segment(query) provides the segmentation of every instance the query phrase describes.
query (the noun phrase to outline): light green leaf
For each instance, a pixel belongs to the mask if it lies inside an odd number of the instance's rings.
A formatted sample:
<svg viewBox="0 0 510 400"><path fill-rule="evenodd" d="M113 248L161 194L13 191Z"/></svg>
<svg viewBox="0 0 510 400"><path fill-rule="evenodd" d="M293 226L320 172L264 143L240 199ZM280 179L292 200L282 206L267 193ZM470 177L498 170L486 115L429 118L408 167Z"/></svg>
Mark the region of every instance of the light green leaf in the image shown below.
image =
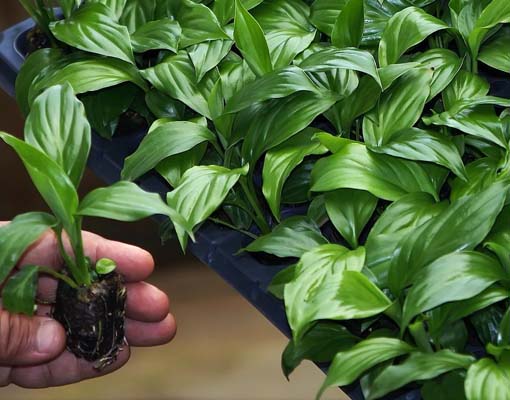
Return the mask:
<svg viewBox="0 0 510 400"><path fill-rule="evenodd" d="M182 31L178 22L168 19L166 19L151 21L137 29L135 33L131 36L131 40L134 51L140 53L155 49L168 50L177 53L179 45L180 36Z"/></svg>
<svg viewBox="0 0 510 400"><path fill-rule="evenodd" d="M244 250L251 252L264 252L275 255L279 257L300 257L305 253L320 245L327 243L327 239L323 237L316 223L305 217L300 216L297 216L286 219L272 230L272 232L266 235L261 236L247 246Z"/></svg>
<svg viewBox="0 0 510 400"><path fill-rule="evenodd" d="M213 41L204 42L193 46L188 49L188 53L194 66L196 74L197 82L201 81L205 74L217 66L225 57L229 52L233 44L232 40L211 40Z"/></svg>
<svg viewBox="0 0 510 400"><path fill-rule="evenodd" d="M254 17L250 15L240 0L235 0L235 18L234 37L237 47L252 70L257 76L261 76L273 70L273 66L270 57L268 45L261 27Z"/></svg>
<svg viewBox="0 0 510 400"><path fill-rule="evenodd" d="M381 337L377 338L367 339L359 343L349 350L337 353L329 369L328 374L318 394L317 399L319 399L324 391L329 387L334 386L344 386L353 383L361 374L379 364L414 351L416 350L405 342L397 339Z"/></svg>
<svg viewBox="0 0 510 400"><path fill-rule="evenodd" d="M141 27L154 19L157 0L126 0L122 13L118 21L123 25L126 26L131 35Z"/></svg>
<svg viewBox="0 0 510 400"><path fill-rule="evenodd" d="M383 89L386 90L399 78L404 75L412 69L423 67L419 62L408 62L406 63L392 64L378 69L379 75L381 79Z"/></svg>
<svg viewBox="0 0 510 400"><path fill-rule="evenodd" d="M442 350L434 353L413 353L403 362L397 365L391 365L385 368L376 377L365 394L368 400L380 398L389 393L414 381L425 380L431 379L450 371L461 369L466 369L475 361L474 357L453 352L449 350Z"/></svg>
<svg viewBox="0 0 510 400"><path fill-rule="evenodd" d="M101 3L107 6L111 11L113 16L116 21L120 18L125 7L127 0L88 0L88 2L94 2Z"/></svg>
<svg viewBox="0 0 510 400"><path fill-rule="evenodd" d="M491 67L510 74L510 53L508 50L510 47L510 28L504 28L493 38L486 44L482 48L478 59L482 62Z"/></svg>
<svg viewBox="0 0 510 400"><path fill-rule="evenodd" d="M215 135L205 127L199 124L185 121L172 121L160 124L154 129L143 139L138 148L133 154L126 158L122 174L122 178L128 180L134 180L155 167L165 158L185 152L206 141L215 142Z"/></svg>
<svg viewBox="0 0 510 400"><path fill-rule="evenodd" d="M468 400L492 399L505 400L510 400L510 374L507 364L498 364L491 359L487 358L483 358L470 367L466 376L465 387L466 396Z"/></svg>
<svg viewBox="0 0 510 400"><path fill-rule="evenodd" d="M91 145L91 128L86 116L83 104L76 98L70 85L66 84L51 87L37 97L27 118L25 129L25 141L44 153L59 165L77 188L84 172Z"/></svg>
<svg viewBox="0 0 510 400"><path fill-rule="evenodd" d="M378 199L369 193L364 191L348 189L342 189L325 193L325 204L328 215L337 230L353 249L358 247L358 239L363 229L370 219L377 205Z"/></svg>
<svg viewBox="0 0 510 400"><path fill-rule="evenodd" d="M445 110L452 110L458 102L472 100L484 97L488 95L490 88L489 83L482 77L467 71L461 70L456 76L452 83L446 88L442 94Z"/></svg>
<svg viewBox="0 0 510 400"><path fill-rule="evenodd" d="M262 191L269 205L274 216L279 220L280 216L280 207L282 190L287 179L291 173L307 156L324 154L327 150L316 140L312 140L317 131L312 128L307 128L306 130L290 139L279 146L271 150L266 154L264 164L262 176L263 184Z"/></svg>
<svg viewBox="0 0 510 400"><path fill-rule="evenodd" d="M420 43L430 35L440 30L448 29L448 25L417 7L408 7L403 10L395 14L389 21L383 33L379 47L379 65L384 66L396 63L404 53L412 47Z"/></svg>
<svg viewBox="0 0 510 400"><path fill-rule="evenodd" d="M0 227L0 283L3 283L28 247L36 241L48 229L55 226L57 223L54 217L45 213L33 212L19 215L12 220L9 224Z"/></svg>
<svg viewBox="0 0 510 400"><path fill-rule="evenodd" d="M22 313L31 316L34 314L35 308L35 300L37 288L38 266L29 265L24 267L7 281L2 292L2 302L3 308L11 313Z"/></svg>
<svg viewBox="0 0 510 400"><path fill-rule="evenodd" d="M59 0L59 4L61 8L65 18L69 18L71 15L74 9L80 5L81 1L82 0Z"/></svg>
<svg viewBox="0 0 510 400"><path fill-rule="evenodd" d="M118 24L110 16L110 11L107 7L100 3L90 3L82 6L70 18L50 24L50 29L57 39L73 47L89 52L106 56L120 59L134 64L133 50L129 38L129 33L126 27Z"/></svg>
<svg viewBox="0 0 510 400"><path fill-rule="evenodd" d="M331 37L331 41L333 45L339 48L352 47L358 47L360 44L362 39L364 27L364 0L349 0L343 8L335 22Z"/></svg>

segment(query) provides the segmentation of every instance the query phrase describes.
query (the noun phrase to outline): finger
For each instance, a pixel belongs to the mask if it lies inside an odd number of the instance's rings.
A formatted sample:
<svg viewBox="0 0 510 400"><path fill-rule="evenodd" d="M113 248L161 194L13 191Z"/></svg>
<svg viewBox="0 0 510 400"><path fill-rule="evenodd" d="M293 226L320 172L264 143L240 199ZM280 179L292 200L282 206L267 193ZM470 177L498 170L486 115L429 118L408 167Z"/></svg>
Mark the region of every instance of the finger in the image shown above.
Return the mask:
<svg viewBox="0 0 510 400"><path fill-rule="evenodd" d="M166 318L169 312L169 301L167 295L156 287L145 282L138 282L136 283L129 283L126 285L127 289L126 314L127 317L132 319L144 322L159 322Z"/></svg>
<svg viewBox="0 0 510 400"><path fill-rule="evenodd" d="M7 366L17 365L40 364L51 360L55 358L64 351L65 345L65 333L63 327L54 320L40 316L31 317L15 314L11 314L4 310L0 310L0 365Z"/></svg>
<svg viewBox="0 0 510 400"><path fill-rule="evenodd" d="M61 255L58 249L58 244L56 236L54 232L50 230L48 230L35 242L27 249L17 264L20 266L29 265L40 265L58 269L62 267L63 263Z"/></svg>
<svg viewBox="0 0 510 400"><path fill-rule="evenodd" d="M176 324L175 319L172 314L168 314L166 318L162 321L154 323L141 322L129 319L126 320L126 337L130 345L142 347L162 345L168 343L175 337L176 331Z"/></svg>
<svg viewBox="0 0 510 400"><path fill-rule="evenodd" d="M60 357L46 364L33 367L17 367L12 369L9 378L10 382L22 387L29 388L41 388L66 385L105 375L114 371L120 368L129 360L130 354L129 348L127 345L119 354L117 360L112 364L100 371L93 368L93 363L85 361L84 359L79 359L68 351L64 352Z"/></svg>

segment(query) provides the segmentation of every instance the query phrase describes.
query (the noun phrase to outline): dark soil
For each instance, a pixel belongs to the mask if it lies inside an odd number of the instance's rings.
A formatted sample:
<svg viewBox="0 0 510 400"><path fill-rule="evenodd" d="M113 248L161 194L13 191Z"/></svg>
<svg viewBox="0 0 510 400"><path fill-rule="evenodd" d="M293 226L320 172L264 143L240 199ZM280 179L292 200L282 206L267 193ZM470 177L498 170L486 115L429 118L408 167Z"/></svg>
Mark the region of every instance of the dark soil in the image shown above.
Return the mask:
<svg viewBox="0 0 510 400"><path fill-rule="evenodd" d="M89 287L72 288L63 281L59 281L55 306L53 310L53 317L63 325L67 334L67 349L78 357L94 363L94 367L100 370L114 362L125 341L124 331L126 290L122 277L114 271L113 273L103 276Z"/></svg>
<svg viewBox="0 0 510 400"><path fill-rule="evenodd" d="M51 42L47 35L38 27L34 27L34 28L27 32L26 36L27 42L27 56L38 50L43 48L47 48L51 47Z"/></svg>

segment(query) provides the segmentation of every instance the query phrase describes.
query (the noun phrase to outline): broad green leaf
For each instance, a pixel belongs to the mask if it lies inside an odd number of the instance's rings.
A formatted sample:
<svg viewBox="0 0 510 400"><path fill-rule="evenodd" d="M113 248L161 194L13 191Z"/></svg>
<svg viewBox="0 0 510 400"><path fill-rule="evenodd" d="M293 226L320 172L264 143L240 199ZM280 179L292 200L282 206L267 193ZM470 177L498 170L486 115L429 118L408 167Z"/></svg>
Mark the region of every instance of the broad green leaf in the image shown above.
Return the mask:
<svg viewBox="0 0 510 400"><path fill-rule="evenodd" d="M300 216L296 216L286 219L275 227L271 233L260 237L248 245L244 250L251 252L263 252L275 255L279 257L300 257L305 253L320 245L327 244L327 239L323 237L316 223L305 217Z"/></svg>
<svg viewBox="0 0 510 400"><path fill-rule="evenodd" d="M397 365L391 365L385 368L377 376L370 386L368 392L365 394L368 400L380 398L389 393L414 381L431 379L448 372L459 369L466 369L475 361L474 357L468 355L458 354L449 350L442 350L434 353L413 353L403 362Z"/></svg>
<svg viewBox="0 0 510 400"><path fill-rule="evenodd" d="M270 57L268 45L262 29L259 24L255 19L246 9L243 5L240 0L235 0L235 18L234 37L237 47L252 70L257 76L261 76L273 70L273 66Z"/></svg>
<svg viewBox="0 0 510 400"><path fill-rule="evenodd" d="M430 130L424 130L417 128L409 128L398 132L392 135L388 142L379 147L370 147L373 151L411 160L420 161L432 162L445 167L449 169L462 179L468 181L467 173L464 166L458 149L450 137L441 134Z"/></svg>
<svg viewBox="0 0 510 400"><path fill-rule="evenodd" d="M413 279L414 283L407 295L403 308L403 317L401 329L405 328L414 316L443 304L450 302L468 299L477 295L497 281L504 279L505 274L498 261L493 258L477 252L458 252L443 256L421 270Z"/></svg>
<svg viewBox="0 0 510 400"><path fill-rule="evenodd" d="M404 75L412 69L423 67L419 62L408 62L406 63L392 64L378 69L378 72L381 79L382 85L383 90L387 90L397 79Z"/></svg>
<svg viewBox="0 0 510 400"><path fill-rule="evenodd" d="M70 18L50 24L50 29L57 39L73 47L89 52L97 54L120 59L134 64L133 50L129 38L129 33L126 27L118 24L110 16L110 11L107 7L100 3L90 3L82 6Z"/></svg>
<svg viewBox="0 0 510 400"><path fill-rule="evenodd" d="M197 83L201 81L205 74L217 66L221 61L229 52L233 44L232 40L214 40L201 43L188 48L188 53L194 66L197 80Z"/></svg>
<svg viewBox="0 0 510 400"><path fill-rule="evenodd" d="M70 85L66 84L51 87L37 97L27 118L25 129L25 141L44 153L58 164L77 188L80 182L85 169L91 145L91 128L86 116L83 104L76 98Z"/></svg>
<svg viewBox="0 0 510 400"><path fill-rule="evenodd" d="M140 71L141 75L156 87L160 91L182 102L195 111L204 116L210 118L210 112L207 100L212 89L213 82L206 76L199 84L196 79L195 69L187 53L185 52L179 52L178 54L167 58L161 63L151 68Z"/></svg>
<svg viewBox="0 0 510 400"><path fill-rule="evenodd" d="M323 72L338 69L348 69L364 73L370 76L382 87L375 60L372 55L366 51L352 48L342 49L338 49L331 47L314 53L302 61L299 65L302 69L308 72Z"/></svg>
<svg viewBox="0 0 510 400"><path fill-rule="evenodd" d="M59 0L59 4L61 8L65 18L69 18L71 15L74 9L80 5L81 1L82 0Z"/></svg>
<svg viewBox="0 0 510 400"><path fill-rule="evenodd" d="M199 164L199 163L203 158L207 148L207 143L202 143L187 151L169 157L160 162L156 167L156 169L171 186L175 188L179 183L184 173L189 169Z"/></svg>
<svg viewBox="0 0 510 400"><path fill-rule="evenodd" d="M238 114L234 129L245 134L242 149L243 157L254 164L262 153L275 147L284 142L299 132L307 128L314 119L332 106L336 99L332 96L312 94L308 92L299 92L285 98L272 100L251 107Z"/></svg>
<svg viewBox="0 0 510 400"><path fill-rule="evenodd" d="M231 170L223 167L212 165L214 166L197 166L192 168L185 172L178 186L167 195L167 202L171 208L176 210L183 217L190 229L203 222L222 204L229 192L238 181L240 177L246 175L248 171L248 166L241 168ZM185 233L180 225L175 225L176 231L183 250L186 246L187 240Z"/></svg>
<svg viewBox="0 0 510 400"><path fill-rule="evenodd" d="M30 103L46 88L59 84L69 83L72 87L75 94L79 94L111 87L126 82L132 82L144 90L148 90L147 84L142 77L137 69L132 65L123 61L111 58L90 58L85 60L73 62L61 68L52 71L34 84L30 89L29 98Z"/></svg>
<svg viewBox="0 0 510 400"><path fill-rule="evenodd" d="M147 106L154 116L159 119L168 118L174 120L180 120L184 119L184 112L186 106L181 102L172 98L164 93L154 88L146 93L145 97L145 101Z"/></svg>
<svg viewBox="0 0 510 400"><path fill-rule="evenodd" d="M473 58L477 59L480 47L481 44L488 33L492 28L502 23L510 23L510 3L505 0L492 0L482 12L475 25L474 28L469 35L468 42Z"/></svg>
<svg viewBox="0 0 510 400"><path fill-rule="evenodd" d="M382 95L376 107L366 114L363 120L363 134L367 145L376 148L384 145L391 140L392 136L402 130L413 127L420 118L427 100L430 94L430 87L432 80L433 74L432 70L426 69L413 69L401 77L386 91Z"/></svg>
<svg viewBox="0 0 510 400"><path fill-rule="evenodd" d="M3 308L11 313L22 313L31 316L34 314L35 308L35 300L37 288L38 266L30 265L24 267L7 281L2 292L2 304Z"/></svg>
<svg viewBox="0 0 510 400"><path fill-rule="evenodd" d="M195 123L184 121L169 121L158 126L154 129L143 139L138 148L133 154L126 158L122 174L122 178L128 180L134 180L155 167L165 158L185 152L206 141L215 142L215 135L205 127Z"/></svg>
<svg viewBox="0 0 510 400"><path fill-rule="evenodd" d="M118 21L127 28L130 35L146 24L154 19L157 0L126 0L122 13Z"/></svg>
<svg viewBox="0 0 510 400"><path fill-rule="evenodd" d="M478 59L485 64L491 67L510 74L510 53L508 50L510 47L510 28L504 28L493 38L486 44L482 48Z"/></svg>
<svg viewBox="0 0 510 400"><path fill-rule="evenodd" d="M302 360L311 360L315 362L328 362L332 360L337 352L344 351L352 347L359 339L348 331L345 327L337 323L331 322L319 322L308 331L297 343L293 339L289 342L282 355L282 369L287 378L293 371L300 364Z"/></svg>
<svg viewBox="0 0 510 400"><path fill-rule="evenodd" d="M166 18L161 20L151 21L137 29L131 37L132 46L134 51L140 53L152 50L168 50L177 53L182 30L178 22Z"/></svg>
<svg viewBox="0 0 510 400"><path fill-rule="evenodd" d="M9 224L0 227L0 283L3 283L28 247L36 241L48 229L56 225L56 221L53 216L44 213L33 212L19 215L12 220Z"/></svg>
<svg viewBox="0 0 510 400"><path fill-rule="evenodd" d="M170 217L173 222L184 228L187 232L191 232L191 226L187 224L186 220L173 208L165 203L159 194L144 191L135 184L130 182L120 181L108 187L96 189L86 195L81 202L77 214L84 216L99 217L128 222L135 221L152 216L156 214L163 215Z"/></svg>
<svg viewBox="0 0 510 400"><path fill-rule="evenodd" d="M419 227L405 237L398 245L389 273L390 286L394 293L398 293L414 280L414 276L425 266L441 256L457 251L474 249L486 237L503 207L506 196L505 187L499 184L495 184L481 193L464 197L453 203L439 215Z"/></svg>
<svg viewBox="0 0 510 400"><path fill-rule="evenodd" d="M235 15L235 1L231 0L215 0L212 8L214 12L221 24L221 25L225 25L233 19ZM242 0L242 3L247 10L249 10L255 7L260 4L264 0Z"/></svg>
<svg viewBox="0 0 510 400"><path fill-rule="evenodd" d="M355 189L368 191L377 197L385 200L394 201L409 193L420 192L428 193L437 198L437 189L434 182L425 169L418 163L404 160L382 154L371 153L362 143L348 142L340 150L331 156L322 159L317 162L312 173L312 179L313 185L311 190L317 192L325 192L343 188L348 189Z"/></svg>
<svg viewBox="0 0 510 400"><path fill-rule="evenodd" d="M7 144L14 149L23 162L35 186L52 211L59 221L63 223L65 228L70 232L73 224L73 216L77 209L78 205L78 196L75 187L70 179L60 166L45 154L36 148L10 135L0 132L0 138Z"/></svg>
<svg viewBox="0 0 510 400"><path fill-rule="evenodd" d="M316 160L312 156L311 158L306 159L291 172L283 187L281 199L282 204L299 204L308 203L311 196L310 192L311 182L311 174Z"/></svg>
<svg viewBox="0 0 510 400"><path fill-rule="evenodd" d="M453 81L442 93L445 110L451 110L458 102L463 101L472 100L485 97L489 93L490 87L489 83L482 77L467 71L462 70L458 73Z"/></svg>
<svg viewBox="0 0 510 400"><path fill-rule="evenodd" d="M491 399L506 400L510 400L510 372L508 368L508 364L498 364L490 358L483 358L471 366L468 370L465 383L465 389L467 400Z"/></svg>
<svg viewBox="0 0 510 400"><path fill-rule="evenodd" d="M448 29L448 25L417 7L408 7L394 15L389 21L382 36L378 53L380 66L384 66L396 63L404 53L412 47L420 43L430 35L440 30Z"/></svg>
<svg viewBox="0 0 510 400"><path fill-rule="evenodd" d="M433 380L430 380L424 383L421 390L421 394L424 400L466 400L464 391L465 371L457 370L446 374Z"/></svg>
<svg viewBox="0 0 510 400"><path fill-rule="evenodd" d="M328 215L336 229L349 244L353 248L358 248L358 239L363 229L370 219L377 205L378 199L369 193L364 191L348 189L342 189L325 193L325 204Z"/></svg>
<svg viewBox="0 0 510 400"><path fill-rule="evenodd" d="M111 11L116 21L121 17L123 11L126 4L127 0L87 0L90 2L96 2L101 3L107 6Z"/></svg>
<svg viewBox="0 0 510 400"><path fill-rule="evenodd" d="M15 90L17 103L22 112L26 117L30 110L29 95L29 90L37 76L44 70L44 68L57 62L62 58L63 52L59 49L47 48L38 50L26 58L16 78Z"/></svg>
<svg viewBox="0 0 510 400"><path fill-rule="evenodd" d="M225 108L225 113L234 113L242 110L253 104L272 99L283 98L302 91L314 93L319 93L318 87L313 83L305 72L300 68L295 66L292 66L276 71L267 74L250 82L230 98Z"/></svg>
<svg viewBox="0 0 510 400"><path fill-rule="evenodd" d="M324 391L329 387L334 386L344 386L352 383L366 371L381 363L415 351L415 349L404 341L397 339L383 337L379 338L366 339L355 345L352 349L338 353L335 357L329 369L328 374L318 394L317 399L319 399Z"/></svg>
<svg viewBox="0 0 510 400"><path fill-rule="evenodd" d="M364 27L364 0L349 0L343 8L335 22L331 37L331 41L333 45L339 48L352 47L358 47L360 44L362 39Z"/></svg>
<svg viewBox="0 0 510 400"><path fill-rule="evenodd" d="M293 61L296 56L309 47L315 38L316 32L309 20L310 9L302 0L273 0L262 2L262 4L253 10L253 15L260 25L265 35L272 63L275 69L286 67Z"/></svg>
<svg viewBox="0 0 510 400"><path fill-rule="evenodd" d="M247 63L243 59L231 52L219 65L219 71L220 75L222 92L224 98L228 103L228 100L250 82L256 78Z"/></svg>
<svg viewBox="0 0 510 400"><path fill-rule="evenodd" d="M466 41L473 30L477 20L480 16L483 10L492 0L481 0L477 1L469 0L450 0L448 5L452 24L459 32Z"/></svg>
<svg viewBox="0 0 510 400"><path fill-rule="evenodd" d="M287 179L295 168L302 163L305 157L312 155L319 155L324 154L327 150L316 140L312 140L317 130L308 127L306 130L290 139L279 146L271 150L266 154L264 164L262 175L263 184L262 191L267 201L274 216L279 220L280 216L280 207L282 190Z"/></svg>

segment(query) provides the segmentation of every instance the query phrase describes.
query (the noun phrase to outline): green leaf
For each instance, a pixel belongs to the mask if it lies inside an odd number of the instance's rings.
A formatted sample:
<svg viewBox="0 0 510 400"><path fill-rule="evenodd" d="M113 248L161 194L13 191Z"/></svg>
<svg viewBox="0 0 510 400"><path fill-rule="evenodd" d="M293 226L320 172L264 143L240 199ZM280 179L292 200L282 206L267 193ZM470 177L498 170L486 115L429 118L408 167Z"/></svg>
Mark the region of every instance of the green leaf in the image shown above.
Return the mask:
<svg viewBox="0 0 510 400"><path fill-rule="evenodd" d="M197 166L192 168L185 172L178 186L171 192L167 196L167 203L184 217L186 225L192 229L197 225L203 222L222 204L229 192L238 181L240 177L246 175L248 171L248 164L244 167L232 170L222 167L213 165L211 166ZM186 247L187 239L181 227L176 224L176 231L183 249Z"/></svg>
<svg viewBox="0 0 510 400"><path fill-rule="evenodd" d="M461 70L456 76L452 83L446 88L442 94L445 110L452 110L458 102L482 98L488 95L490 88L489 83L482 77L467 71Z"/></svg>
<svg viewBox="0 0 510 400"><path fill-rule="evenodd" d="M457 370L456 371L448 373L434 380L427 381L422 387L421 394L424 400L466 400L464 391L465 371Z"/></svg>
<svg viewBox="0 0 510 400"><path fill-rule="evenodd" d="M271 294L281 300L283 300L284 296L284 289L285 285L291 282L295 278L296 264L294 264L287 267L275 274L270 283L267 290Z"/></svg>
<svg viewBox="0 0 510 400"><path fill-rule="evenodd" d="M252 70L257 76L261 76L273 70L268 45L262 29L257 21L249 13L243 5L240 0L235 0L235 18L234 37L237 47Z"/></svg>
<svg viewBox="0 0 510 400"><path fill-rule="evenodd" d="M0 138L7 144L14 149L23 162L34 184L41 195L57 218L62 222L67 230L73 225L73 216L77 209L78 205L78 196L75 187L68 176L58 164L36 148L10 135L0 132Z"/></svg>
<svg viewBox="0 0 510 400"><path fill-rule="evenodd" d="M468 400L491 399L506 400L510 400L510 374L507 364L499 364L488 358L483 358L470 367L466 376L465 387L466 396Z"/></svg>
<svg viewBox="0 0 510 400"><path fill-rule="evenodd" d="M390 88L382 94L377 106L373 110L366 114L363 120L363 134L367 145L375 148L381 146L390 141L393 135L402 130L413 127L420 118L427 100L430 94L430 87L433 75L432 70L424 69L413 69L398 79Z"/></svg>
<svg viewBox="0 0 510 400"><path fill-rule="evenodd" d="M181 28L178 22L167 18L162 20L151 21L137 29L135 33L131 37L132 46L134 51L140 53L155 49L168 50L177 53L181 34Z"/></svg>
<svg viewBox="0 0 510 400"><path fill-rule="evenodd" d="M36 82L30 89L29 102L31 102L46 88L59 84L69 83L72 87L75 94L79 94L102 89L117 85L126 82L132 82L144 90L148 90L147 84L141 76L138 70L132 65L117 59L109 58L89 58L82 61L73 62L61 68L55 69Z"/></svg>
<svg viewBox="0 0 510 400"><path fill-rule="evenodd" d="M12 220L9 224L0 227L0 284L6 279L27 248L37 240L48 229L56 225L56 221L53 216L45 213L39 213L34 212L19 215Z"/></svg>
<svg viewBox="0 0 510 400"><path fill-rule="evenodd" d="M327 362L331 361L337 352L344 351L352 347L359 339L353 335L344 327L337 323L324 321L318 323L309 330L297 343L293 339L289 342L282 355L282 369L287 378L299 364L305 359L317 362Z"/></svg>
<svg viewBox="0 0 510 400"><path fill-rule="evenodd" d="M112 14L117 21L120 18L125 7L127 2L127 0L88 0L89 3L94 2L101 3L105 5L111 10Z"/></svg>
<svg viewBox="0 0 510 400"><path fill-rule="evenodd" d="M204 142L187 151L169 157L159 163L156 167L157 170L170 185L175 188L179 183L184 173L189 169L199 164L207 150L207 143Z"/></svg>
<svg viewBox="0 0 510 400"><path fill-rule="evenodd" d="M380 65L384 66L396 63L404 53L412 47L420 43L430 35L440 30L448 29L448 25L417 7L408 7L403 10L395 14L389 21L385 29L380 42L378 55Z"/></svg>
<svg viewBox="0 0 510 400"><path fill-rule="evenodd" d="M160 91L176 99L181 101L193 110L206 117L211 118L208 101L214 82L206 76L199 84L196 79L195 69L187 53L185 52L179 52L178 54L167 58L161 63L151 68L140 71L141 75L152 84Z"/></svg>
<svg viewBox="0 0 510 400"><path fill-rule="evenodd" d="M296 56L308 48L315 38L316 31L309 21L309 17L310 9L302 0L273 0L264 2L253 11L253 15L260 25L265 35L272 63L275 69L286 67L293 61Z"/></svg>
<svg viewBox="0 0 510 400"><path fill-rule="evenodd" d="M140 144L138 148L133 154L126 158L123 170L121 174L123 179L128 180L134 180L155 167L165 158L185 152L206 141L214 142L216 140L214 134L205 127L195 123L184 121L171 121L162 124L150 131Z"/></svg>
<svg viewBox="0 0 510 400"><path fill-rule="evenodd" d="M370 147L373 151L411 160L420 161L432 162L445 167L449 169L466 182L468 179L466 170L463 164L461 156L457 147L451 138L430 130L424 130L417 128L409 128L398 132L392 135L388 142L380 147Z"/></svg>
<svg viewBox="0 0 510 400"><path fill-rule="evenodd" d="M378 199L369 193L364 191L348 189L340 189L325 194L325 204L328 215L336 229L349 244L353 248L358 248L358 239L363 229L370 219L377 205Z"/></svg>
<svg viewBox="0 0 510 400"><path fill-rule="evenodd" d="M233 43L231 40L214 40L202 43L193 46L188 49L188 53L194 66L196 74L197 82L201 81L205 74L217 66L225 57L229 52L232 47Z"/></svg>
<svg viewBox="0 0 510 400"><path fill-rule="evenodd" d="M389 393L414 381L431 379L447 372L459 369L466 369L476 360L471 356L459 354L449 350L442 350L435 353L412 353L403 363L396 365L391 365L385 368L377 376L370 386L368 392L364 394L368 400L380 398Z"/></svg>
<svg viewBox="0 0 510 400"><path fill-rule="evenodd" d="M477 295L497 281L504 279L505 275L503 270L497 261L493 258L477 252L458 252L443 256L421 270L413 279L414 283L407 295L403 309L402 329L404 329L414 316L443 304L450 302L468 299Z"/></svg>
<svg viewBox="0 0 510 400"><path fill-rule="evenodd" d="M381 79L383 89L387 90L396 80L404 75L412 69L423 67L424 66L417 62L408 62L406 63L392 64L378 69L379 74Z"/></svg>
<svg viewBox="0 0 510 400"><path fill-rule="evenodd" d="M420 192L428 193L437 198L437 186L425 169L418 163L404 160L382 154L371 153L363 144L352 142L346 142L340 150L331 156L318 160L312 172L312 179L313 185L311 190L317 192L325 192L343 188L363 190L367 191L379 198L391 201L395 201L409 193Z"/></svg>
<svg viewBox="0 0 510 400"><path fill-rule="evenodd" d="M348 69L364 73L370 76L382 87L376 64L372 55L366 51L352 48L346 49L338 49L331 47L314 53L302 61L299 65L302 69L308 72L323 72L338 69Z"/></svg>
<svg viewBox="0 0 510 400"><path fill-rule="evenodd" d="M335 22L331 37L331 41L333 45L339 48L352 47L358 47L360 44L362 39L364 27L364 0L349 0L345 5Z"/></svg>
<svg viewBox="0 0 510 400"><path fill-rule="evenodd" d="M272 99L284 98L298 92L305 91L303 92L319 93L318 87L313 83L305 72L300 68L295 66L291 66L277 71L271 72L246 84L243 88L232 96L229 100L224 111L226 113L233 113L238 112L250 106L250 105Z"/></svg>
<svg viewBox="0 0 510 400"><path fill-rule="evenodd" d="M37 286L38 267L31 265L24 267L17 273L8 280L2 292L2 302L3 308L11 313L22 313L31 316L34 314L35 308L35 301Z"/></svg>
<svg viewBox="0 0 510 400"><path fill-rule="evenodd" d="M335 357L329 369L328 374L318 394L317 399L319 399L323 393L328 387L335 386L344 386L352 383L357 379L366 371L381 363L409 353L415 350L414 348L405 342L398 339L382 337L378 338L367 339L355 345L352 349L338 353Z"/></svg>
<svg viewBox="0 0 510 400"><path fill-rule="evenodd" d="M507 195L503 185L495 184L482 193L464 197L453 203L439 215L413 231L399 243L389 273L389 282L393 292L397 293L414 280L414 275L425 266L441 256L457 251L473 249L486 237L503 207Z"/></svg>
<svg viewBox="0 0 510 400"><path fill-rule="evenodd" d="M66 84L51 87L37 97L27 118L25 129L25 141L44 153L58 164L68 176L77 189L85 169L91 145L91 128L86 116L83 104L76 98L70 85Z"/></svg>
<svg viewBox="0 0 510 400"><path fill-rule="evenodd" d="M81 0L59 0L59 4L62 10L65 17L65 18L69 18L73 12L74 8L79 6L81 2Z"/></svg>
<svg viewBox="0 0 510 400"><path fill-rule="evenodd" d="M486 44L482 48L478 59L482 62L491 67L510 74L510 52L507 51L510 47L510 28L504 28L493 38Z"/></svg>
<svg viewBox="0 0 510 400"><path fill-rule="evenodd" d="M156 6L157 0L126 0L122 13L119 19L120 24L124 25L128 30L131 35L150 21L154 20Z"/></svg>
<svg viewBox="0 0 510 400"><path fill-rule="evenodd" d="M38 50L26 58L16 78L15 90L17 103L22 112L26 117L30 110L29 95L29 91L37 76L47 67L59 61L63 57L63 52L59 49L47 48Z"/></svg>
<svg viewBox="0 0 510 400"><path fill-rule="evenodd" d="M212 7L215 14L222 25L224 25L231 21L234 17L235 13L235 2L231 0L215 0ZM264 0L242 0L242 3L247 10L249 10L255 7L260 4Z"/></svg>
<svg viewBox="0 0 510 400"><path fill-rule="evenodd" d="M510 230L508 226L508 222L510 215L510 207L506 206L499 215L489 235L484 242L484 246L497 255L500 261L507 272L510 272Z"/></svg>
<svg viewBox="0 0 510 400"><path fill-rule="evenodd" d="M244 250L251 252L264 252L275 255L279 257L300 257L305 253L320 245L328 243L322 235L317 225L308 218L300 216L294 216L286 219L273 229L271 233L261 236L247 246Z"/></svg>
<svg viewBox="0 0 510 400"><path fill-rule="evenodd" d="M126 27L118 24L110 16L110 11L107 7L100 3L91 3L81 6L70 18L50 24L50 29L57 39L71 46L81 50L97 54L120 59L134 64L133 50L129 38L129 33Z"/></svg>
<svg viewBox="0 0 510 400"><path fill-rule="evenodd" d="M312 128L307 128L306 130L290 139L279 146L271 150L266 154L264 164L262 175L263 184L262 191L269 205L274 216L279 220L280 216L280 207L282 190L286 181L294 169L303 162L304 158L311 155L319 155L324 154L327 150L317 140L313 140L313 136L316 134L317 130Z"/></svg>
<svg viewBox="0 0 510 400"><path fill-rule="evenodd" d="M106 275L114 271L117 267L116 263L112 260L107 258L101 258L96 262L95 269L96 272L101 275Z"/></svg>

